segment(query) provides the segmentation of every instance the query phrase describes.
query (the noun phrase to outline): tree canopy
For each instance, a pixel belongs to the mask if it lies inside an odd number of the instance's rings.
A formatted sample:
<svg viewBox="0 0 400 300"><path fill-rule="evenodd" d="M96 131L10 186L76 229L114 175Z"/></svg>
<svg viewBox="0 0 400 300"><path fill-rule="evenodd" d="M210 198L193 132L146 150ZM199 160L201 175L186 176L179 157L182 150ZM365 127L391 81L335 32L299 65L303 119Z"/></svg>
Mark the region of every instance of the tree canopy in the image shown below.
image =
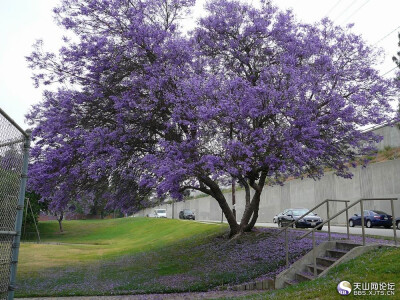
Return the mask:
<svg viewBox="0 0 400 300"><path fill-rule="evenodd" d="M321 177L325 167L331 167L339 176L351 177L350 165L358 156L368 154L380 137L360 129L365 126L383 123L392 118L393 110L390 104L396 92L393 82L380 76L375 67L380 54L351 31L351 27L342 28L326 18L315 24L299 23L290 11L282 11L265 0L259 8L235 0L214 0L207 3L205 16L198 20L193 32L185 32L180 19L189 16L194 0L64 0L54 10L59 24L75 35L66 41L58 54L45 52L40 40L27 60L34 73L35 85L58 85L57 91L45 91L42 102L34 107L28 116L33 128L34 145L30 184L55 207L62 209L72 198L87 197L102 188L109 205L126 211L145 206L150 190L179 199L187 188L198 190L215 198L228 220L232 235L252 228L257 219L260 195L266 184L280 184L289 176ZM238 223L220 187L231 180L238 181L246 189L246 210Z"/></svg>

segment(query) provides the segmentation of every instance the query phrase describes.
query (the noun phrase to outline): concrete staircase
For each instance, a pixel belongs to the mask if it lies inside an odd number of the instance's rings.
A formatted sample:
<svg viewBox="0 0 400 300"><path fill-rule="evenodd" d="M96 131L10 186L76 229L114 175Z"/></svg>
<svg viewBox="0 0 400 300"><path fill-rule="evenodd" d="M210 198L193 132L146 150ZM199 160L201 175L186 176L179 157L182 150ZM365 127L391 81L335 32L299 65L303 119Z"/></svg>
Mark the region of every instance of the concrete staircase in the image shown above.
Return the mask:
<svg viewBox="0 0 400 300"><path fill-rule="evenodd" d="M374 244L365 246L348 240L339 240L335 241L330 241L322 243L317 247L315 248L317 276L315 278L314 274L313 251L311 251L294 263L287 269L278 274L275 279L267 279L260 281L249 282L237 285L232 287L233 290L243 291L246 290L266 290L279 289L296 284L303 281L308 281L323 276L333 267L356 257L368 251L382 247L382 245Z"/></svg>
<svg viewBox="0 0 400 300"><path fill-rule="evenodd" d="M348 240L340 240L336 241L329 241L321 244L315 248L317 276L314 276L314 270L313 251L311 251L302 258L294 263L287 269L280 273L275 280L275 288L278 289L293 285L303 281L309 281L326 274L330 268L356 257L374 248L379 247L379 245L373 245L363 246L360 244L352 242Z"/></svg>

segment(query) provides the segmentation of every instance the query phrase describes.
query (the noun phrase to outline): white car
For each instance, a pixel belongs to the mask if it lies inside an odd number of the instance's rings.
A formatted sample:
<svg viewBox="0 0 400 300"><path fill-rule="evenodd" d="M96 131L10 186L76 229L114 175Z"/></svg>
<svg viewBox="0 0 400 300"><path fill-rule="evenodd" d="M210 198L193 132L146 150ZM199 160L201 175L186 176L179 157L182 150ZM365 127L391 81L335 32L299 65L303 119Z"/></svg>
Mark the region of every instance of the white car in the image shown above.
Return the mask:
<svg viewBox="0 0 400 300"><path fill-rule="evenodd" d="M154 212L156 218L167 218L166 209L156 209Z"/></svg>

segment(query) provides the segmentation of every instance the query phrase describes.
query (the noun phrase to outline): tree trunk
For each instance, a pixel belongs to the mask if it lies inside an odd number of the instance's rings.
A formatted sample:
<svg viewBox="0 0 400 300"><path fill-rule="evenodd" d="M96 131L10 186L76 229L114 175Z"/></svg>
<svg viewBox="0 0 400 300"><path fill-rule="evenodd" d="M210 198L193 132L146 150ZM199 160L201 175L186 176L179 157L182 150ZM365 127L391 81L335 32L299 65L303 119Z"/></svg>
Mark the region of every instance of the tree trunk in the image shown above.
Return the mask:
<svg viewBox="0 0 400 300"><path fill-rule="evenodd" d="M259 180L258 184L254 182L250 182L250 186L255 190L255 192L251 201L250 204L246 205L246 207L241 220L240 226L242 231L251 231L255 224L258 218L259 207L260 201L260 197L264 187L267 174L266 172L262 172Z"/></svg>
<svg viewBox="0 0 400 300"><path fill-rule="evenodd" d="M216 199L224 214L230 227L230 231L229 238L247 231L251 231L255 224L258 218L259 205L261 193L263 189L267 175L266 171L261 173L258 183L252 181L248 184L244 178L238 180L244 185L246 192L246 207L239 226L233 212L229 206L224 195L218 185L218 184L208 177L199 177L200 186L199 190L211 196ZM250 187L256 191L250 202Z"/></svg>
<svg viewBox="0 0 400 300"><path fill-rule="evenodd" d="M230 227L230 232L229 236L231 237L241 232L240 227L236 220L236 219L225 198L221 192L222 197L220 197L216 198L227 220Z"/></svg>
<svg viewBox="0 0 400 300"><path fill-rule="evenodd" d="M92 215L97 216L98 212L98 201L96 200L94 200L94 203L92 209Z"/></svg>
<svg viewBox="0 0 400 300"><path fill-rule="evenodd" d="M211 179L207 177L202 177L201 180L202 184L203 183L210 188L208 189L203 188L202 191L208 194L214 198L218 203L222 211L225 216L230 227L230 232L229 236L231 237L241 232L239 224L238 224L234 215L224 195L216 182L215 182Z"/></svg>
<svg viewBox="0 0 400 300"><path fill-rule="evenodd" d="M59 216L56 215L59 225L60 232L63 232L63 228L62 224L63 218L63 212L61 212Z"/></svg>
<svg viewBox="0 0 400 300"><path fill-rule="evenodd" d="M258 191L256 191L249 205L247 205L242 217L240 225L243 231L250 231L254 226L257 220L259 207L260 197L261 193Z"/></svg>
<svg viewBox="0 0 400 300"><path fill-rule="evenodd" d="M246 225L244 229L245 232L249 232L253 229L258 218L259 207L259 203L255 209L254 209L253 213L252 218L249 224Z"/></svg>
<svg viewBox="0 0 400 300"><path fill-rule="evenodd" d="M63 232L62 220L58 220L59 224L59 228L60 232Z"/></svg>

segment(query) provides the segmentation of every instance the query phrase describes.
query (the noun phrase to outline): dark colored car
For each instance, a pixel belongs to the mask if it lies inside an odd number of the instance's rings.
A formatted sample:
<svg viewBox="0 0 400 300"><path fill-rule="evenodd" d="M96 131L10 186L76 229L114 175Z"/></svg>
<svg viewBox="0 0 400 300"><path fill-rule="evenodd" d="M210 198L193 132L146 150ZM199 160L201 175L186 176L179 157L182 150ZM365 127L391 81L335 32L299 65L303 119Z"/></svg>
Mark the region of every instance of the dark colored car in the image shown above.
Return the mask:
<svg viewBox="0 0 400 300"><path fill-rule="evenodd" d="M180 210L179 217L181 219L190 219L195 220L195 214L189 209L185 209L181 211Z"/></svg>
<svg viewBox="0 0 400 300"><path fill-rule="evenodd" d="M376 226L383 226L386 228L390 228L392 225L392 216L386 213L386 212L375 210L364 210L364 223L367 228L370 228ZM354 214L349 220L349 226L352 227L359 225L361 226L361 214Z"/></svg>
<svg viewBox="0 0 400 300"><path fill-rule="evenodd" d="M286 213L289 209L285 209L285 210L279 213L273 217L273 223L277 223L280 216L281 216Z"/></svg>
<svg viewBox="0 0 400 300"><path fill-rule="evenodd" d="M400 231L400 217L399 217L395 219L397 229L399 229Z"/></svg>
<svg viewBox="0 0 400 300"><path fill-rule="evenodd" d="M285 227L289 225L292 221L296 221L293 227L300 228L313 228L319 225L323 222L322 218L315 214L310 212L305 216L300 219L299 218L310 210L303 208L299 208L297 209L288 209L285 214L279 217L278 222L278 226L281 227ZM318 230L322 230L321 226Z"/></svg>

